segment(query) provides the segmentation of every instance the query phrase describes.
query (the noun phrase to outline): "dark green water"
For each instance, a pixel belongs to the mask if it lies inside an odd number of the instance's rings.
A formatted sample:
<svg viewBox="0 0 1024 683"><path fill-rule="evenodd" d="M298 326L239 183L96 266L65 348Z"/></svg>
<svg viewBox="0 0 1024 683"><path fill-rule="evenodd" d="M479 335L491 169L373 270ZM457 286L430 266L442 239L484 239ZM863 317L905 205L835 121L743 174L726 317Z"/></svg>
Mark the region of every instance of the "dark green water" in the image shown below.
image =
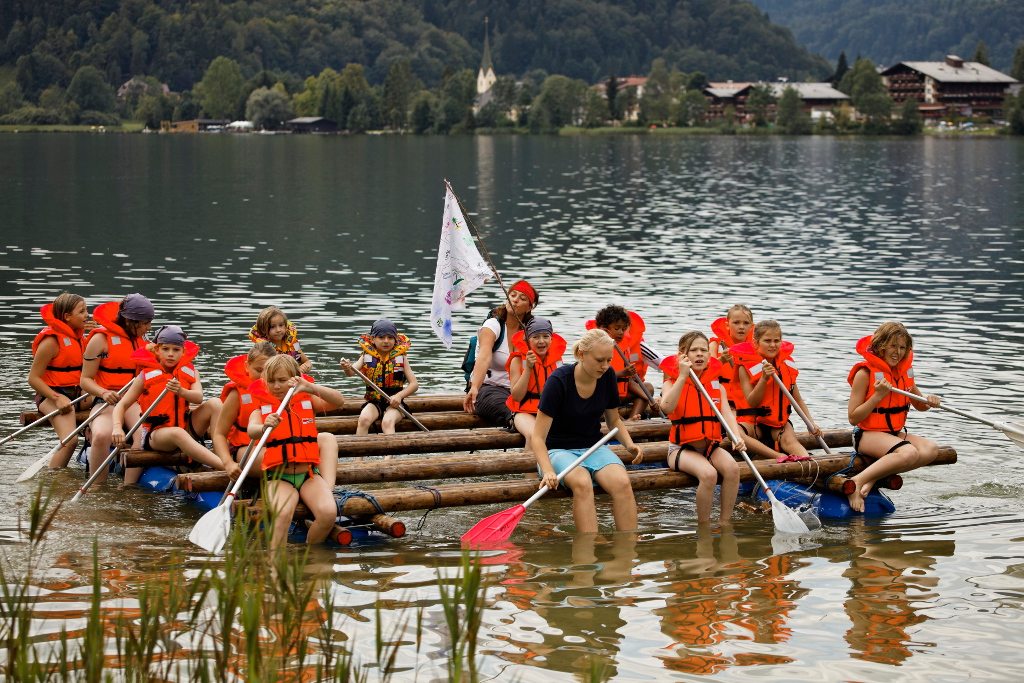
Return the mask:
<svg viewBox="0 0 1024 683"><path fill-rule="evenodd" d="M16 413L28 405L29 340L41 324L35 311L62 289L80 292L92 305L140 290L155 300L159 321L183 324L206 351L199 364L211 393L225 358L247 349L246 333L260 308L277 303L296 323L322 380L352 395L358 388L331 370L375 317L387 314L410 336L423 393L458 391L462 347L498 291L493 284L456 318L457 349L447 353L428 328L428 316L446 176L461 194L505 278L527 277L541 290L542 311L568 339L606 302L624 303L644 315L650 340L666 351L688 328L704 329L733 302L749 303L758 319L776 317L796 347L802 391L823 427L843 427L854 341L885 319L900 319L914 332L918 382L953 405L1002 419L1022 420L1024 302L1024 143L1018 140L883 140L607 137L603 138L332 138L269 136L110 136L0 135L0 363L0 398L8 408L0 434L14 428ZM896 495L897 513L883 521L836 523L784 555L773 555L770 518L741 514L733 534L697 535L689 492L640 494L641 537L572 538L569 502L538 503L513 539L518 546L486 568L491 585L481 642L483 676L508 680L573 680L597 658L615 680L722 679L911 680L1014 679L1024 594L1024 508L1018 450L993 429L934 411L912 417L911 428L958 449L959 464L912 473ZM132 598L135 578L183 550L198 513L176 500L107 487L61 515L51 536L53 579L68 586L47 599L64 605L59 617L40 611L40 634L54 634L88 607L75 587L89 583L91 539L98 537L112 600ZM407 605L428 609L424 660L399 655L404 665L429 670L444 648L434 569L458 564L460 533L493 508L432 512L420 533L371 549L323 550L314 555L347 611L372 619L377 598L387 601L386 619L399 624ZM13 549L19 541L17 521L32 488L12 483L18 472L49 448L51 435L40 431L3 448L9 475L0 478L0 532ZM46 475L58 495L69 495L83 481L81 470ZM373 625L356 619L346 625L370 649Z"/></svg>

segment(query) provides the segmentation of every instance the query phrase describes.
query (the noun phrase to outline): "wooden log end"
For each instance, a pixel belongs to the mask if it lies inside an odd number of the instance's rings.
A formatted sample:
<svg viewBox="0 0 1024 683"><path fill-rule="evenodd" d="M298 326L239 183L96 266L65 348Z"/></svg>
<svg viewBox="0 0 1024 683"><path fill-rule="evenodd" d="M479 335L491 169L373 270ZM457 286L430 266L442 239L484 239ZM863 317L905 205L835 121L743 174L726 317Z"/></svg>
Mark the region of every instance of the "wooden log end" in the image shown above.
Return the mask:
<svg viewBox="0 0 1024 683"><path fill-rule="evenodd" d="M385 534L394 538L402 538L406 533L406 526L404 522L388 515L382 514L378 514L371 518L371 524L373 528Z"/></svg>

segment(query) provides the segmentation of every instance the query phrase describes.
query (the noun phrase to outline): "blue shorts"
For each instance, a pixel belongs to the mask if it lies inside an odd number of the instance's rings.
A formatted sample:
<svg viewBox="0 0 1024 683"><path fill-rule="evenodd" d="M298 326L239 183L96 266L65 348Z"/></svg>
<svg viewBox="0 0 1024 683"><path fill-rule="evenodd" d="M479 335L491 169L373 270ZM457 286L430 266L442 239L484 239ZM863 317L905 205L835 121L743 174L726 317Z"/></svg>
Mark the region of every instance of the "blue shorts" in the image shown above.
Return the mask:
<svg viewBox="0 0 1024 683"><path fill-rule="evenodd" d="M590 473L592 479L598 471L609 465L623 465L621 460L608 446L601 446L578 466L584 468ZM586 447L579 449L549 449L549 458L556 474L560 473L586 451Z"/></svg>

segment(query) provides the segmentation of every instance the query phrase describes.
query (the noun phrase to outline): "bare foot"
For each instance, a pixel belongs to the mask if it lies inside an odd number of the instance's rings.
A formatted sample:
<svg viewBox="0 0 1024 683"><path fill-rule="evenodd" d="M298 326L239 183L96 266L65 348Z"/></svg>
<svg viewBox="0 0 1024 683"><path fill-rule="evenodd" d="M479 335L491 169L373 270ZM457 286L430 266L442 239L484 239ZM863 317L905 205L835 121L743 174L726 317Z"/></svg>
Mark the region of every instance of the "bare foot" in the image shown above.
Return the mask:
<svg viewBox="0 0 1024 683"><path fill-rule="evenodd" d="M864 502L864 497L865 495L862 491L863 487L857 487L854 492L848 495L848 499L851 509L857 512L863 512L865 507ZM870 493L870 486L868 486L868 490Z"/></svg>
<svg viewBox="0 0 1024 683"><path fill-rule="evenodd" d="M640 414L631 414L628 419L628 420L633 421L638 421L642 419L642 415Z"/></svg>

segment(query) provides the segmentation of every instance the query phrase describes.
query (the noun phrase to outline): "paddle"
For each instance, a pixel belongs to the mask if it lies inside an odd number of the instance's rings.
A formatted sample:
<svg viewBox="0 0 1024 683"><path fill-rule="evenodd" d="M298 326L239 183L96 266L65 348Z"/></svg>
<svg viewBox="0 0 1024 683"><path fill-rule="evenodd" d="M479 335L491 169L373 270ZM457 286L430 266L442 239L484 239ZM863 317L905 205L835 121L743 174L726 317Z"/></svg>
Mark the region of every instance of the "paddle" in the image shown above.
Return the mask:
<svg viewBox="0 0 1024 683"><path fill-rule="evenodd" d="M60 440L52 449L31 465L15 480L19 483L26 481L35 476L50 460L59 449L65 446L78 436L101 413L110 406L104 402L98 410L86 418L74 431L64 438ZM131 382L128 382L118 393L119 397L123 396Z"/></svg>
<svg viewBox="0 0 1024 683"><path fill-rule="evenodd" d="M461 537L462 545L478 546L501 542L509 538L524 515L527 508L550 490L548 486L542 486L536 493L523 503L490 516L477 523ZM611 430L556 476L559 484L567 474L582 463L585 459L615 436L619 430L618 426Z"/></svg>
<svg viewBox="0 0 1024 683"><path fill-rule="evenodd" d="M794 534L807 533L810 529L796 511L790 508L778 500L744 450L738 450L764 490L771 504L773 519L776 529L781 532ZM690 379L710 406L728 434L733 443L741 442L707 392L699 378L691 368L689 374Z"/></svg>
<svg viewBox="0 0 1024 683"><path fill-rule="evenodd" d="M1024 425L1017 425L1013 423L1004 424L995 422L942 404L940 403L939 408L992 427L1001 432L1020 447L1024 448ZM916 394L892 387L889 391L920 401L925 401L924 397Z"/></svg>
<svg viewBox="0 0 1024 683"><path fill-rule="evenodd" d="M28 425L20 429L0 440L0 447L20 435L47 421L61 412L62 409L56 409L45 415ZM73 406L91 395L85 392L81 396L71 401L70 406Z"/></svg>
<svg viewBox="0 0 1024 683"><path fill-rule="evenodd" d="M356 367L351 366L352 370L357 373L367 386L382 396L386 396L385 392ZM421 430L425 432L430 431L426 427L411 414L403 405L399 404L398 409L403 415L409 419Z"/></svg>
<svg viewBox="0 0 1024 683"><path fill-rule="evenodd" d="M634 368L632 374L631 379L639 387L645 398L650 406L654 406L655 404L653 396L648 390L643 380ZM615 344L615 350L628 366L628 358L618 344ZM662 418L669 419L666 414L658 404L658 411Z"/></svg>
<svg viewBox="0 0 1024 683"><path fill-rule="evenodd" d="M798 405L791 393L777 374L773 374L772 376L778 386L806 426L809 431L813 429L811 421ZM822 436L819 433L816 437L819 443L827 455L832 455L833 453L828 446Z"/></svg>
<svg viewBox="0 0 1024 683"><path fill-rule="evenodd" d="M233 484L218 506L204 514L194 526L189 535L189 541L211 553L218 554L224 547L230 530L231 516L231 503L244 482L251 468L265 444L272 430L264 425L263 432L255 447L250 449L250 455L246 460L238 478ZM284 412L296 390L295 387L290 387L274 414L279 416Z"/></svg>
<svg viewBox="0 0 1024 683"><path fill-rule="evenodd" d="M71 502L75 503L84 495L94 482L106 469L117 455L124 449L124 446L117 446L90 476L76 494L72 497ZM140 418L129 430L125 435L125 444L128 444L135 432L139 429L150 414L163 398L170 389L165 387L150 406L144 411Z"/></svg>

